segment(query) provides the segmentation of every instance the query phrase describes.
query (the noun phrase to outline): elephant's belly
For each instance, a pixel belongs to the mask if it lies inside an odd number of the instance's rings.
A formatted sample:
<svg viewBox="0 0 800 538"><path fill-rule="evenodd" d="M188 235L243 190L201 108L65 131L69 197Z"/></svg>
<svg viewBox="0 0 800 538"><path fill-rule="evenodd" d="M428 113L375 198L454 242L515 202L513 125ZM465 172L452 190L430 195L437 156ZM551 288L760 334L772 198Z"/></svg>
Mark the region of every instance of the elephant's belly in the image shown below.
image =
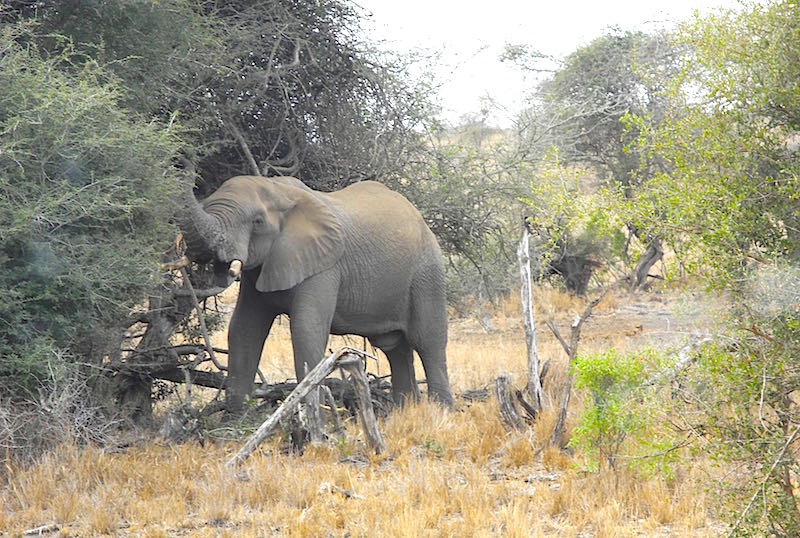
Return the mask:
<svg viewBox="0 0 800 538"><path fill-rule="evenodd" d="M397 332L405 332L404 324L400 320L380 317L377 318L373 315L362 313L336 313L332 321L330 333L338 335L352 334L369 337Z"/></svg>

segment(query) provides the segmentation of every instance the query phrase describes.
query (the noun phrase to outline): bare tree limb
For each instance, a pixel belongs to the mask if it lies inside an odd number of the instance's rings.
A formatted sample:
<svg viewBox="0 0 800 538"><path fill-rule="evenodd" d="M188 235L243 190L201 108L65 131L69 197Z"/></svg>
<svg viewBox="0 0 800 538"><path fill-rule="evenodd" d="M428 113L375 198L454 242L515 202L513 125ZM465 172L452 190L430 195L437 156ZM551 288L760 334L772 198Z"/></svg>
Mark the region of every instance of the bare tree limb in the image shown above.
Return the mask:
<svg viewBox="0 0 800 538"><path fill-rule="evenodd" d="M549 319L547 323L561 344L568 356L568 374L563 386L557 419L550 438L550 445L561 447L565 447L564 436L566 425L567 408L570 402L573 378L572 369L577 353L580 336L583 323L591 316L593 310L610 289L606 288L589 303L581 316L576 317L571 327L569 344L568 344L558 331L554 323Z"/></svg>
<svg viewBox="0 0 800 538"><path fill-rule="evenodd" d="M226 288L220 287L213 287L215 288L201 289L196 289L192 288L192 290L184 289L177 289L173 291L173 296L178 297L192 296L193 295L199 300L201 300L218 295L225 291Z"/></svg>
<svg viewBox="0 0 800 538"><path fill-rule="evenodd" d="M655 374L643 384L646 386L652 386L666 380L670 380L675 377L690 364L697 359L697 355L692 352L696 350L712 340L711 336L707 335L699 340L689 343L679 350L678 355L678 361L672 366Z"/></svg>
<svg viewBox="0 0 800 538"><path fill-rule="evenodd" d="M227 367L223 365L217 360L215 352L211 342L209 333L205 321L204 315L192 285L185 267L180 269L184 282L190 293L194 307L197 313L200 325L201 331L203 335L207 351L215 367L222 371L227 371Z"/></svg>
<svg viewBox="0 0 800 538"><path fill-rule="evenodd" d="M241 131L233 120L229 120L227 123L244 154L253 175L260 176L261 173L250 149Z"/></svg>
<svg viewBox="0 0 800 538"><path fill-rule="evenodd" d="M321 393L326 405L329 407L334 425L334 431L338 436L342 431L342 425L337 406L330 387L324 384L320 384Z"/></svg>

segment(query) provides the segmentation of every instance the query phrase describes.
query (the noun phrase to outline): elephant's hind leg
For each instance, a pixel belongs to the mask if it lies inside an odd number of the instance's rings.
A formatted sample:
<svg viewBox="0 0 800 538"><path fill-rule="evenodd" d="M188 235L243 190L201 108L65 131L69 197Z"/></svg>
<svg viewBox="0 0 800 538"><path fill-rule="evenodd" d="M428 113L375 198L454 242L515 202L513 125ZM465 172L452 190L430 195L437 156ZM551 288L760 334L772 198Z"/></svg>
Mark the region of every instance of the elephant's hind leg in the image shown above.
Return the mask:
<svg viewBox="0 0 800 538"><path fill-rule="evenodd" d="M408 340L412 348L418 352L426 374L428 393L430 398L447 406L454 405L448 376L446 355L447 333L447 310L443 271L440 267L432 266L416 275L411 295L412 304Z"/></svg>

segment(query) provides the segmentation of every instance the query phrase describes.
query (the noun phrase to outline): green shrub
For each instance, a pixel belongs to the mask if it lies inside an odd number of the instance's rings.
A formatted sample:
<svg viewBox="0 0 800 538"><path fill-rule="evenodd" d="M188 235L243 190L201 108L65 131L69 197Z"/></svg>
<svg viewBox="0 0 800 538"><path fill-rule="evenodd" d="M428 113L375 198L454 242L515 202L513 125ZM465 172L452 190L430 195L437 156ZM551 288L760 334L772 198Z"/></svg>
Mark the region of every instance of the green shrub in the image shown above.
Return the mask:
<svg viewBox="0 0 800 538"><path fill-rule="evenodd" d="M720 475L726 477L715 489L731 512L730 522L740 520L736 533L742 536L763 536L768 528L770 536L800 536L800 512L797 501L796 478L800 472L800 463L797 459L797 441L800 436L800 406L796 396L800 387L800 306L796 303L786 305L784 310L768 317L754 307L744 319L732 320L731 325L749 328L731 331L719 344L705 347L681 394L680 416L684 423L701 425L704 436L704 452L718 464ZM729 469L738 469L737 473L731 474ZM750 317L756 312L760 317Z"/></svg>
<svg viewBox="0 0 800 538"><path fill-rule="evenodd" d="M60 55L43 57L32 44L22 45L25 30L8 24L0 35L0 177L0 373L14 376L0 388L5 393L21 387L28 391L42 372L39 360L55 349L68 349L76 359L97 362L120 337L123 320L158 280L160 255L164 241L175 234L169 223L178 182L171 165L177 146L173 129L142 119L118 106L118 89L104 70L89 61L78 69L70 60L70 49Z"/></svg>
<svg viewBox="0 0 800 538"><path fill-rule="evenodd" d="M657 471L670 473L669 461L673 455L669 448L674 445L673 436L662 426L660 408L663 399L648 381L653 375L665 367L666 357L651 350L622 354L612 349L604 353L579 357L574 364L575 388L586 392L588 397L577 427L573 430L570 446L582 450L590 469L596 470L605 465L615 470L622 461L630 468L646 473Z"/></svg>

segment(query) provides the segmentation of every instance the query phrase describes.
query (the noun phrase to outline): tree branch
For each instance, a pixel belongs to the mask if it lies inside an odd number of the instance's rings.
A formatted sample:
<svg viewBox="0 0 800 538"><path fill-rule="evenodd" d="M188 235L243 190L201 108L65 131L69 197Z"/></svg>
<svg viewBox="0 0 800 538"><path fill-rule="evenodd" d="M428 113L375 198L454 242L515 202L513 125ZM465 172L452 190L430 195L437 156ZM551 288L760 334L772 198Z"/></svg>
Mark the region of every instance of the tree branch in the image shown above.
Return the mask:
<svg viewBox="0 0 800 538"><path fill-rule="evenodd" d="M253 175L260 176L262 175L259 169L255 159L241 131L233 120L229 120L227 123L244 154Z"/></svg>
<svg viewBox="0 0 800 538"><path fill-rule="evenodd" d="M787 449L795 439L800 431L800 426L798 426L783 446L778 456L759 486L742 513L737 520L727 536L729 538L734 535L746 515L752 507L759 494L764 488L769 479L781 461Z"/></svg>
<svg viewBox="0 0 800 538"><path fill-rule="evenodd" d="M226 371L227 367L223 365L217 360L216 356L205 321L203 312L190 280L188 273L185 268L181 268L181 274L185 284L189 291L195 309L197 313L201 329L209 356L215 367L221 371Z"/></svg>

